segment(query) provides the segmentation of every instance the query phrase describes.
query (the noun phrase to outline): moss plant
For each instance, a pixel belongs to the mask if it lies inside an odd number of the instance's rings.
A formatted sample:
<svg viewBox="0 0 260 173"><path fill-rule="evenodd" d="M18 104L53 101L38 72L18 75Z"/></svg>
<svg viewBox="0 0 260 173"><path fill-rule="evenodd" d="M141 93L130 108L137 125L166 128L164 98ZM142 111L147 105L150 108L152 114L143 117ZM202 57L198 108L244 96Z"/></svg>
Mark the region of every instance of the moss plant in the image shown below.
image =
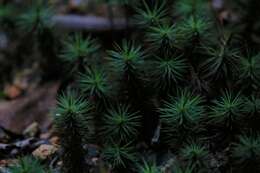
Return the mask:
<svg viewBox="0 0 260 173"><path fill-rule="evenodd" d="M184 81L185 75L186 73L187 75L188 68L188 64L186 60L181 56L176 57L172 57L162 58L157 56L151 60L151 64L149 69L151 79L154 79L150 82L153 84L155 90L164 91L168 91L173 89L178 84L183 81Z"/></svg>
<svg viewBox="0 0 260 173"><path fill-rule="evenodd" d="M112 96L113 91L111 90L113 89L111 83L110 85L109 79L107 75L106 71L105 71L99 67L95 66L96 67L90 67L85 70L87 72L81 73L78 81L81 89L84 94L89 97L92 98L99 100L99 101L104 99L104 100Z"/></svg>
<svg viewBox="0 0 260 173"><path fill-rule="evenodd" d="M138 172L139 173L161 173L160 169L154 164L149 164L151 163L144 162L142 166L139 167Z"/></svg>
<svg viewBox="0 0 260 173"><path fill-rule="evenodd" d="M23 157L18 160L18 163L10 167L10 172L13 173L48 173L46 172L51 173L50 171L45 169L40 163L39 161L34 158L27 156Z"/></svg>
<svg viewBox="0 0 260 173"><path fill-rule="evenodd" d="M173 11L174 15L177 15L183 17L187 17L194 15L205 16L209 10L208 11L208 6L207 1L203 0L177 0L174 4Z"/></svg>
<svg viewBox="0 0 260 173"><path fill-rule="evenodd" d="M161 108L159 110L161 114L161 119L167 123L171 124L173 128L176 127L181 127L188 128L188 129L192 126L197 124L202 120L204 112L203 99L199 96L187 90L183 90L185 91L179 91L176 97L171 97L169 101L165 102L164 106Z"/></svg>
<svg viewBox="0 0 260 173"><path fill-rule="evenodd" d="M128 105L120 104L119 105L107 111L108 112L104 115L103 122L101 132L105 139L114 141L123 142L127 142L135 140L138 134L138 131L141 124L141 117L138 112L136 112L132 111Z"/></svg>
<svg viewBox="0 0 260 173"><path fill-rule="evenodd" d="M230 47L228 44L229 41L227 39L223 39L222 43L216 47L206 47L205 50L207 53L208 57L201 65L203 75L204 73L204 78L208 78L212 80L222 79L226 79L232 77L234 77L234 73L238 70L238 64L240 57L240 53L238 49Z"/></svg>
<svg viewBox="0 0 260 173"><path fill-rule="evenodd" d="M258 135L254 135L249 136L245 135L241 135L240 137L239 135L239 140L238 142L233 144L232 157L234 159L235 167L238 172L250 172L254 173L259 172L260 152L260 139Z"/></svg>
<svg viewBox="0 0 260 173"><path fill-rule="evenodd" d="M146 32L147 43L148 41L151 45L152 50L160 50L163 52L173 51L176 46L177 48L178 44L178 37L179 39L178 31L175 25L163 24L162 25L154 26L150 27L147 33Z"/></svg>
<svg viewBox="0 0 260 173"><path fill-rule="evenodd" d="M238 76L239 80L238 82L243 85L246 85L242 87L245 88L245 86L250 87L250 89L257 89L259 88L259 84L260 66L260 54L257 54L257 55L245 58L242 58L240 62L239 60L239 74Z"/></svg>
<svg viewBox="0 0 260 173"><path fill-rule="evenodd" d="M245 126L248 130L248 128L254 131L258 131L260 130L259 126L260 120L260 100L258 96L252 95L250 96L245 98L244 101L245 101L244 106L244 112L246 115L245 119L247 123L245 123Z"/></svg>
<svg viewBox="0 0 260 173"><path fill-rule="evenodd" d="M103 159L107 161L113 168L117 170L121 170L124 168L126 168L131 165L136 164L137 160L137 156L135 152L134 147L131 147L130 144L127 144L122 146L115 144L110 145L112 146L106 146L102 153Z"/></svg>
<svg viewBox="0 0 260 173"><path fill-rule="evenodd" d="M142 8L136 8L136 13L138 13L134 16L135 22L138 25L142 28L146 28L150 26L154 26L160 24L165 23L167 18L167 14L166 1L162 0L163 1L156 1L156 3L155 5L151 7L144 1L142 1L143 5Z"/></svg>
<svg viewBox="0 0 260 173"><path fill-rule="evenodd" d="M186 19L181 23L179 25L177 28L178 28L181 39L180 42L183 42L184 45L190 46L190 44L194 44L199 45L205 44L205 42L211 37L212 25L210 21L209 23L209 20L205 18L198 18L191 16Z"/></svg>
<svg viewBox="0 0 260 173"><path fill-rule="evenodd" d="M43 1L38 0L32 3L32 7L25 13L20 16L18 23L18 25L23 31L28 32L35 32L38 34L42 33L45 29L52 27L53 24L51 19L54 13L50 7L46 5L45 5Z"/></svg>
<svg viewBox="0 0 260 173"><path fill-rule="evenodd" d="M248 115L251 118L255 116L258 117L260 112L260 100L257 96L253 95L250 96L245 98L244 109L244 110Z"/></svg>
<svg viewBox="0 0 260 173"><path fill-rule="evenodd" d="M0 22L2 26L2 29L6 29L4 28L8 29L6 28L11 29L8 26L14 22L14 15L12 11L16 10L13 7L13 6L7 4L5 5L0 5Z"/></svg>
<svg viewBox="0 0 260 173"><path fill-rule="evenodd" d="M109 56L108 59L110 62L111 67L123 77L129 78L131 75L138 76L140 75L140 71L145 62L144 60L145 56L145 54L142 49L142 46L136 44L136 43L129 41L123 40L123 41L121 46L117 44L114 45L115 50L112 50L108 51Z"/></svg>
<svg viewBox="0 0 260 173"><path fill-rule="evenodd" d="M114 49L116 50L110 50L107 52L109 56L108 55L109 67L110 67L112 72L114 72L114 76L116 76L119 83L119 90L125 95L119 95L118 99L123 100L127 100L132 103L137 103L143 99L144 89L143 79L145 70L142 68L145 64L146 54L143 50L142 46L141 46L137 44L133 41L129 41L123 40L121 45L115 44ZM122 97L122 96L128 96L123 98ZM137 98L138 102L135 102Z"/></svg>
<svg viewBox="0 0 260 173"><path fill-rule="evenodd" d="M12 14L11 9L12 7L9 5L1 5L0 8L0 15L1 21L8 17L8 16Z"/></svg>
<svg viewBox="0 0 260 173"><path fill-rule="evenodd" d="M205 109L203 105L203 101L202 97L191 92L186 89L178 92L176 96L170 97L169 101L166 101L163 106L159 109L160 117L163 124L163 130L166 132L165 137L167 142L170 146L174 146L176 143L183 142L189 138L192 132L193 136L199 131L200 131L201 123L204 118L205 113ZM190 129L194 129L191 132Z"/></svg>
<svg viewBox="0 0 260 173"><path fill-rule="evenodd" d="M93 56L94 54L99 48L100 47L96 39L94 39L90 36L89 36L85 38L83 36L81 33L79 33L67 38L63 43L63 49L61 52L60 56L63 61L68 63L72 65L74 67L74 71L79 69L82 70L84 64L89 64L90 61L93 62Z"/></svg>
<svg viewBox="0 0 260 173"><path fill-rule="evenodd" d="M210 118L212 123L219 125L220 125L229 129L232 129L234 125L238 125L237 124L241 119L243 115L243 108L244 102L242 98L239 93L235 94L231 93L231 92L226 90L226 91L222 93L222 96L218 98L219 99L213 101L213 105L210 108L211 111L209 115Z"/></svg>
<svg viewBox="0 0 260 173"><path fill-rule="evenodd" d="M180 152L179 155L183 160L185 163L186 161L186 165L192 166L194 171L198 172L201 171L207 172L209 167L208 160L209 151L203 146L199 144L192 142L191 143L183 147Z"/></svg>
<svg viewBox="0 0 260 173"><path fill-rule="evenodd" d="M84 162L84 155L83 143L87 137L91 134L90 127L92 126L91 121L92 118L90 114L91 107L89 103L76 94L76 92L69 91L69 92L60 96L59 95L57 108L55 112L54 121L55 126L58 133L61 139L62 156L63 166L63 172L68 173L82 172L82 173L87 171Z"/></svg>

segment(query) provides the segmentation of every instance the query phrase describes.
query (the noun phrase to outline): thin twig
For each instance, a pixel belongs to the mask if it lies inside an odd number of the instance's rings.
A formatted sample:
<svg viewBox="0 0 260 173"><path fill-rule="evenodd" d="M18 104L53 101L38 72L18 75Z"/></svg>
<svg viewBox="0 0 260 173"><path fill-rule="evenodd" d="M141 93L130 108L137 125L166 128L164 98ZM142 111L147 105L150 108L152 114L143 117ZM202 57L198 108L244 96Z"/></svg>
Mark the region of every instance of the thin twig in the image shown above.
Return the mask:
<svg viewBox="0 0 260 173"><path fill-rule="evenodd" d="M107 18L103 17L91 16L68 15L58 15L53 17L53 21L56 27L63 29L74 30L84 30L94 32L99 32L110 31L111 29L111 21ZM127 28L127 23L125 19L123 18L115 18L113 21L113 30L123 30Z"/></svg>

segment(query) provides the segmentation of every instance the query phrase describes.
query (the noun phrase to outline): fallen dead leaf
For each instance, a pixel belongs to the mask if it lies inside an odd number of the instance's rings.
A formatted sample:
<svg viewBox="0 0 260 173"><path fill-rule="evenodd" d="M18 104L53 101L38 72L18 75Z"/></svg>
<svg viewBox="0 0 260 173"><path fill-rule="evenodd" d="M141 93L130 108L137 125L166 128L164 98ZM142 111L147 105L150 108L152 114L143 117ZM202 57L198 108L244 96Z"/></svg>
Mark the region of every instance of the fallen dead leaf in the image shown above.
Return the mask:
<svg viewBox="0 0 260 173"><path fill-rule="evenodd" d="M4 94L8 99L14 99L22 95L23 91L21 88L15 85L7 85L6 87L5 85Z"/></svg>

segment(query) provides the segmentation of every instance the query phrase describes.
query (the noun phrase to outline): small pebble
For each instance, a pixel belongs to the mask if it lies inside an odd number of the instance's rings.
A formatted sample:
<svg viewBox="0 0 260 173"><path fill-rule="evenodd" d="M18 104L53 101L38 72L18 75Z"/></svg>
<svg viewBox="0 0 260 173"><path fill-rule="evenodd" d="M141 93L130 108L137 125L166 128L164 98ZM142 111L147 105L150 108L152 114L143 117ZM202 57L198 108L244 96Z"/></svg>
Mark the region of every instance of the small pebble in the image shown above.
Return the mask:
<svg viewBox="0 0 260 173"><path fill-rule="evenodd" d="M34 150L32 154L37 158L38 158L42 160L47 160L45 159L49 158L55 154L58 149L56 149L58 148L52 145L42 144L44 145L42 145L35 150Z"/></svg>

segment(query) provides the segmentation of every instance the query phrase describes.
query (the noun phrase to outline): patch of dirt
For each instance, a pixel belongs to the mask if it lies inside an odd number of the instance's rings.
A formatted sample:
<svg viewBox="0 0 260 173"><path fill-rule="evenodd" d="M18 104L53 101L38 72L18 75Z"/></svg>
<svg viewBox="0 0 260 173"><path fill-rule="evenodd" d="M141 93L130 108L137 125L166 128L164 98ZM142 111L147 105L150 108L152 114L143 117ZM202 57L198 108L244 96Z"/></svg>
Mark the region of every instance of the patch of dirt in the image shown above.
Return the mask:
<svg viewBox="0 0 260 173"><path fill-rule="evenodd" d="M0 126L1 126L7 129L12 129L13 132L20 133L29 125L33 122L37 122L39 124L41 131L46 131L51 124L51 120L50 113L51 109L55 107L56 101L56 97L58 89L60 85L59 82L54 82L45 84L29 91L25 95L18 98L14 100L8 101L0 101Z"/></svg>

